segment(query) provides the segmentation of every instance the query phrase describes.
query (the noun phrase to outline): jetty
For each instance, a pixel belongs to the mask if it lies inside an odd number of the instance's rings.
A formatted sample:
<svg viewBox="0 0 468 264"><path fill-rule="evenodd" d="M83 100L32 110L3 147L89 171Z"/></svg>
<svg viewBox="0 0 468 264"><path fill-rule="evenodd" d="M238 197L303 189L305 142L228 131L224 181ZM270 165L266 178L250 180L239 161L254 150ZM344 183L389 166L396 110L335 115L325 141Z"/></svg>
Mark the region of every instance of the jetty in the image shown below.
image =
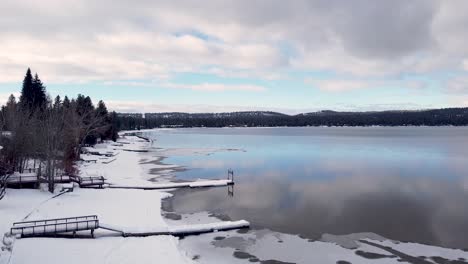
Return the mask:
<svg viewBox="0 0 468 264"><path fill-rule="evenodd" d="M168 189L187 188L198 188L211 187L230 186L234 186L234 172L231 168L228 171L227 179L209 180L201 180L189 182L182 182L172 183L174 182L166 183L157 183L140 186L136 185L124 185L110 184L104 187L106 188L121 189L129 189L152 190Z"/></svg>
<svg viewBox="0 0 468 264"><path fill-rule="evenodd" d="M72 235L74 238L79 231L90 231L91 237L94 238L94 233L96 229L101 229L117 233L123 237L141 237L165 235L180 236L196 235L206 233L231 230L235 229L250 228L250 223L244 220L236 221L226 221L214 223L187 225L175 226L157 229L141 230L134 230L123 227L108 225L100 223L97 215L91 215L87 216L82 216L63 218L16 222L10 230L11 235L17 236L21 238L36 237L55 237L61 235Z"/></svg>
<svg viewBox="0 0 468 264"><path fill-rule="evenodd" d="M40 176L35 173L36 172L32 172L30 173L17 173L9 175L5 182L5 186L15 188L21 188L24 186L35 185L39 183L44 183L48 181L48 179L44 176ZM54 182L57 183L67 183L71 182L71 177L64 175L58 175L54 177Z"/></svg>
<svg viewBox="0 0 468 264"><path fill-rule="evenodd" d="M102 176L75 176L59 175L54 177L54 182L64 184L77 183L82 188L96 188L101 189L105 188L120 189L130 189L153 190L187 188L197 188L210 187L229 186L234 185L234 180L233 173L230 169L228 173L228 179L208 180L201 180L189 182L165 183L158 183L139 185L120 185L107 182L107 179ZM0 191L0 197L5 194L3 189L7 187L11 188L36 187L41 183L47 183L48 179L44 176L39 176L34 173L17 173L8 176L1 182Z"/></svg>
<svg viewBox="0 0 468 264"><path fill-rule="evenodd" d="M4 182L4 187L15 188L20 188L32 186L36 186L41 183L47 183L48 179L44 176L39 176L35 173L16 173L8 176ZM54 183L59 183L66 184L74 182L78 184L81 188L103 188L106 180L103 176L94 176L86 177L76 176L58 175L53 178Z"/></svg>
<svg viewBox="0 0 468 264"><path fill-rule="evenodd" d="M116 185L110 184L103 188L124 189L130 189L153 190L167 189L186 188L193 188L212 187L225 186L234 185L234 180L203 180L201 181L188 182L168 183L157 183L139 186L137 185Z"/></svg>

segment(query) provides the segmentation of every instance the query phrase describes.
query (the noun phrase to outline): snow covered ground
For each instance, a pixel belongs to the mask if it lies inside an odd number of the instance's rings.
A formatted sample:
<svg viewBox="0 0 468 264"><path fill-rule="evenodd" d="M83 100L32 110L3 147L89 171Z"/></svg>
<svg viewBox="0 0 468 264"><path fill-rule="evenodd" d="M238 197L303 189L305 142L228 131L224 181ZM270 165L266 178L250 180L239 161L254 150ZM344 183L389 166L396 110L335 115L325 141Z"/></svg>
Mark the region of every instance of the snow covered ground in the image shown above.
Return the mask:
<svg viewBox="0 0 468 264"><path fill-rule="evenodd" d="M353 234L345 236L324 236L321 241L312 241L293 235L279 233L268 230L244 230L210 233L199 236L191 236L181 239L171 236L162 236L123 238L112 232L100 229L95 231L96 239L89 239L89 230L77 234L84 239L54 238L36 238L20 239L4 238L4 250L0 251L0 264L45 263L195 263L250 263L254 262L275 263L398 263L404 261L411 263L467 263L468 255L466 251L442 248L412 243L402 243L388 240L373 234ZM16 190L8 189L5 197L0 203L0 236L8 232L13 222L24 220L28 220L86 215L98 215L100 223L109 226L122 226L133 232L152 230L178 230L186 228L190 224L204 224L212 222L221 221L205 212L180 216L181 220L171 220L162 216L167 213L161 211L161 200L172 195L161 190L110 189L85 189L75 188L74 192L64 194L55 198L45 190ZM149 168L173 169L177 166L155 163L141 164L142 153L132 150L147 150L150 143L135 137L120 138L121 144L101 144L96 147L98 152L110 156L84 155L83 162L80 166L81 176L104 176L111 184L133 186L153 186L155 175L148 172ZM207 153L213 150L177 150L177 154L186 154L190 152ZM176 152L172 150L165 151L161 150L159 154L169 155Z"/></svg>
<svg viewBox="0 0 468 264"><path fill-rule="evenodd" d="M5 198L0 203L0 232L3 236L15 221L65 217L98 214L100 222L110 225L124 226L133 230L145 230L168 229L167 224L161 215L161 200L171 194L160 191L152 191L117 189L85 189L75 188L74 192L65 194L53 199L51 194L45 191L37 190L16 190L8 189ZM0 251L0 264L13 263L144 263L192 263L192 260L188 257L177 247L178 239L172 236L160 236L140 238L126 238L109 236L111 232L100 230L95 230L96 239L41 238L15 239L11 251L7 249ZM92 156L97 159L96 163L83 162L80 168L82 176L104 176L110 183L121 184L138 185L151 184L147 179L154 176L147 175L139 164L139 152L125 151L118 148L144 149L147 143L135 137L128 137L121 140L131 143L120 146L105 144L98 146L99 151L105 153L112 152L114 157ZM109 164L103 163L112 159L117 159ZM82 232L83 237L89 236L88 232ZM10 239L6 239L6 244L10 243Z"/></svg>

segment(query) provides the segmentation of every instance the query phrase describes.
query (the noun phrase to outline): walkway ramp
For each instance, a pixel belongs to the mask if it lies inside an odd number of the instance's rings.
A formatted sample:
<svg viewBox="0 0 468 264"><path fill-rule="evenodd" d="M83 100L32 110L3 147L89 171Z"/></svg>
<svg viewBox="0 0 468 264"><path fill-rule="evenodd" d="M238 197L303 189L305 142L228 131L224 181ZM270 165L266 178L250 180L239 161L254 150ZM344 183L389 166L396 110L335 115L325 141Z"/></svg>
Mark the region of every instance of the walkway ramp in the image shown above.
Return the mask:
<svg viewBox="0 0 468 264"><path fill-rule="evenodd" d="M55 235L72 232L74 234L79 231L84 231L88 230L91 231L91 235L94 236L94 230L99 228L99 221L97 215L91 215L87 216L83 216L64 218L51 219L30 221L18 222L14 223L10 231L12 235L19 235L22 237L31 237L44 236Z"/></svg>
<svg viewBox="0 0 468 264"><path fill-rule="evenodd" d="M186 182L172 183L158 183L145 185L141 186L125 185L115 185L111 184L105 188L126 189L133 189L152 190L165 189L188 188L196 188L207 187L226 186L235 184L233 180L207 180L205 181Z"/></svg>

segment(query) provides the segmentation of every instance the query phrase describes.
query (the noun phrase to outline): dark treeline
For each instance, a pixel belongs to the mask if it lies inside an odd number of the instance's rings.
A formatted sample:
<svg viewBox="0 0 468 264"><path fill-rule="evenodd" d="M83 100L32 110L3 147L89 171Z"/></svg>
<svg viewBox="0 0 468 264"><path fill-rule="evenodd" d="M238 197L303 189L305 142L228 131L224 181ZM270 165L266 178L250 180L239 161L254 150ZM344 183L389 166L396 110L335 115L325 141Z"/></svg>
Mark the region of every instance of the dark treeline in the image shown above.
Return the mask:
<svg viewBox="0 0 468 264"><path fill-rule="evenodd" d="M37 74L33 77L29 68L24 78L19 101L12 95L1 109L0 126L2 133L0 145L3 147L0 153L0 171L2 175L15 172L34 171L48 180L50 192L54 187L54 177L61 174L72 175L76 174L74 162L80 158L80 153L83 146L107 139L115 140L117 136L114 114L109 114L105 104L100 100L96 107L89 96L79 95L75 98L71 98L58 96L52 99L47 95L45 87Z"/></svg>
<svg viewBox="0 0 468 264"><path fill-rule="evenodd" d="M416 111L391 111L369 112L346 112L324 111L294 115L289 115L273 112L263 112L259 111L253 112L213 113L196 114L180 113L148 113L144 115L138 114L129 114L119 113L116 117L116 124L119 129L128 130L133 130L147 128L174 127L220 127L237 126L254 127L297 126L445 126L449 125L458 126L464 126L468 125L468 108L449 108L445 109L420 110Z"/></svg>

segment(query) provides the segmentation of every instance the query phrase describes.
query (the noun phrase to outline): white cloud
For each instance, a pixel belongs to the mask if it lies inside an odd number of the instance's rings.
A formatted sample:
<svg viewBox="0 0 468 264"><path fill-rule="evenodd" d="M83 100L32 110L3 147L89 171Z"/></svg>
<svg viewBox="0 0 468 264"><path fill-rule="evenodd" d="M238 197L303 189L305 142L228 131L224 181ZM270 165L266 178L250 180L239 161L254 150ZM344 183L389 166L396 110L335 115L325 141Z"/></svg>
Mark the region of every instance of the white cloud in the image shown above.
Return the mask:
<svg viewBox="0 0 468 264"><path fill-rule="evenodd" d="M468 94L468 76L458 76L447 81L446 86L446 90L450 92L451 93L463 93Z"/></svg>
<svg viewBox="0 0 468 264"><path fill-rule="evenodd" d="M219 112L251 111L275 111L290 114L296 114L304 112L316 111L319 109L298 109L275 107L260 107L240 105L220 105L198 104L162 104L138 101L128 101L110 100L106 100L106 105L110 110L120 112L140 113L151 112L181 112L196 113Z"/></svg>
<svg viewBox="0 0 468 264"><path fill-rule="evenodd" d="M173 83L167 82L160 83L150 82L124 81L108 81L103 83L106 85L113 86L140 87L162 87L176 89L188 89L198 91L209 91L213 92L230 91L243 91L262 92L267 90L267 88L258 85L244 84L234 84L212 83L188 84Z"/></svg>
<svg viewBox="0 0 468 264"><path fill-rule="evenodd" d="M256 85L242 84L236 85L238 84L230 85L232 84L212 83L207 83L188 85L190 84L180 84L168 83L161 86L178 89L188 89L200 91L212 91L216 92L223 91L249 91L260 92L268 90L265 87Z"/></svg>
<svg viewBox="0 0 468 264"><path fill-rule="evenodd" d="M309 84L318 89L328 92L344 92L371 88L392 87L407 88L417 90L421 90L427 87L427 82L420 80L410 80L376 79L324 79L320 80L308 78L305 81L306 84Z"/></svg>
<svg viewBox="0 0 468 264"><path fill-rule="evenodd" d="M464 13L468 6L465 0L442 1L430 0L401 0L378 2L371 0L344 1L302 0L293 1L267 0L253 1L225 0L205 2L190 0L158 1L102 0L70 0L66 1L4 0L0 12L0 44L0 83L20 81L28 65L38 71L45 82L65 82L151 80L168 80L175 74L183 72L211 73L224 77L257 78L272 80L285 77L293 70L316 71L328 71L361 79L386 78L390 80L402 74L426 74L435 71L452 71L467 67L468 45L468 16ZM347 84L339 80L320 83L324 90L347 90L370 86L366 83L350 79ZM225 87L210 84L190 87L199 90L259 90L259 87Z"/></svg>
<svg viewBox="0 0 468 264"><path fill-rule="evenodd" d="M307 83L311 84L319 89L324 91L335 92L347 91L361 89L368 88L371 84L365 81L345 80L306 80L306 84Z"/></svg>

